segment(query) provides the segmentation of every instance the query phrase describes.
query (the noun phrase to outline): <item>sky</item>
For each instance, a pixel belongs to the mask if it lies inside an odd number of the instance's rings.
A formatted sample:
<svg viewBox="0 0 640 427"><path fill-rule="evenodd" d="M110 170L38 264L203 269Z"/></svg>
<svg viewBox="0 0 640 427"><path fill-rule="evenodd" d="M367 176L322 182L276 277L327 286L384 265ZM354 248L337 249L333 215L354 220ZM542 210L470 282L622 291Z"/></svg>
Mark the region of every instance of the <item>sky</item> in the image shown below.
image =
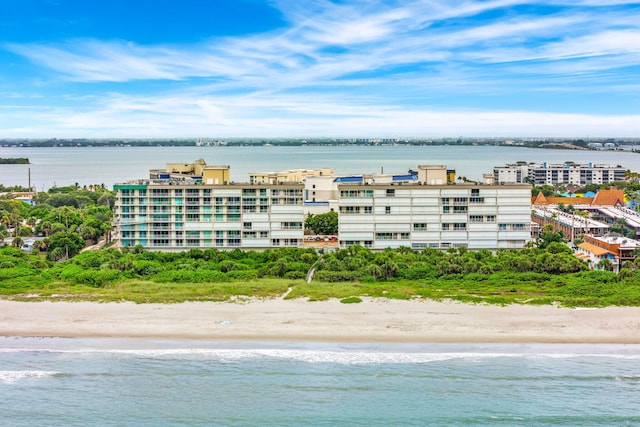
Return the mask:
<svg viewBox="0 0 640 427"><path fill-rule="evenodd" d="M358 137L383 138L456 137L640 137L640 1L607 0L179 0L0 0L0 138L109 138Z"/></svg>

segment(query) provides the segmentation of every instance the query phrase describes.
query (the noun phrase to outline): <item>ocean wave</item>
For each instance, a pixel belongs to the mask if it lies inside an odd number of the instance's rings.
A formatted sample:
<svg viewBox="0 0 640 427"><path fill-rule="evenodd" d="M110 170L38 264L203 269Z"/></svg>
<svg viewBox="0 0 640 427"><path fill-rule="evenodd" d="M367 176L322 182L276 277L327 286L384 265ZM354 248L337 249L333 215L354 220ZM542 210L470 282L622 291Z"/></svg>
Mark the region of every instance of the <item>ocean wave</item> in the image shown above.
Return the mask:
<svg viewBox="0 0 640 427"><path fill-rule="evenodd" d="M57 372L50 371L26 370L21 371L0 371L0 383L8 384L12 384L24 379L31 378L40 378L49 377L57 374Z"/></svg>
<svg viewBox="0 0 640 427"><path fill-rule="evenodd" d="M177 348L169 349L29 349L14 349L0 349L0 353L41 353L86 355L99 354L123 357L134 357L155 359L180 358L202 358L220 362L230 362L254 359L274 359L287 360L308 363L332 363L349 365L364 364L419 364L446 361L455 359L473 361L502 358L547 359L603 358L623 360L640 360L640 354L598 353L508 352L424 352L411 351L405 352L358 350L319 350L268 348L246 349Z"/></svg>

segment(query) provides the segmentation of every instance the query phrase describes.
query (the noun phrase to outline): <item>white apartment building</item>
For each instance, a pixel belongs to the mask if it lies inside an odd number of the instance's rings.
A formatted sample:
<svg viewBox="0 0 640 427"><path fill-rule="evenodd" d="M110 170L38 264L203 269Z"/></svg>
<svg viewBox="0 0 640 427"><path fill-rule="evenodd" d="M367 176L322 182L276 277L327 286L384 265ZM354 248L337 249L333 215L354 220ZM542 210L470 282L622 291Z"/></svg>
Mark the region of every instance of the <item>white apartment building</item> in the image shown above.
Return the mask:
<svg viewBox="0 0 640 427"><path fill-rule="evenodd" d="M183 250L191 248L217 248L221 249L238 248L254 248L259 249L300 245L303 241L304 216L303 211L303 185L294 183L278 185L240 184L213 185L194 182L164 180L142 180L116 185L115 233L122 246L140 245L151 250Z"/></svg>
<svg viewBox="0 0 640 427"><path fill-rule="evenodd" d="M531 202L529 184L496 185L468 184L448 184L449 171L442 165L427 165L405 175L365 175L346 177L308 177L307 185L297 182L275 183L228 183L228 167L211 169L206 180L197 176L189 178L191 171L176 178L141 180L116 185L115 236L122 246L140 245L151 250L183 250L191 248L260 249L302 245L304 236L305 203L329 203L320 201L309 201L309 182L323 183L316 189L336 197L331 202L339 214L339 240L342 247L358 244L377 250L407 246L415 249L463 247L478 249L522 248L530 240Z"/></svg>
<svg viewBox="0 0 640 427"><path fill-rule="evenodd" d="M511 183L522 183L526 182L537 185L553 185L560 184L573 185L600 184L625 180L625 168L621 166L587 163L589 164L579 164L571 162L566 162L562 164L536 163L519 162L494 168L494 175L496 183L500 184Z"/></svg>
<svg viewBox="0 0 640 427"><path fill-rule="evenodd" d="M443 249L462 246L474 249L522 248L530 240L531 204L531 187L525 184L495 185L462 184L458 185L426 185L422 179L419 184L381 185L344 184L339 186L339 239L341 248L357 244L374 249L394 248L405 246L416 249L431 248Z"/></svg>

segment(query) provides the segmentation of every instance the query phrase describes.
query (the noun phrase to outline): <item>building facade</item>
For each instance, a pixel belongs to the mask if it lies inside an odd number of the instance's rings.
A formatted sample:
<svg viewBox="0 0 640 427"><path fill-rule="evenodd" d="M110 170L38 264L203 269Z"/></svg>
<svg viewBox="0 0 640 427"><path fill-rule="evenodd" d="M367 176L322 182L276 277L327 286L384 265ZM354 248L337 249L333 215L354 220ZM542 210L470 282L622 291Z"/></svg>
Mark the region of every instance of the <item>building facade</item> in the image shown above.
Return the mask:
<svg viewBox="0 0 640 427"><path fill-rule="evenodd" d="M587 163L589 164L579 164L571 162L566 162L562 164L536 163L519 162L494 168L494 176L496 183L500 184L511 183L522 183L526 182L537 185L555 185L559 184L572 185L601 184L625 180L625 168L621 166Z"/></svg>
<svg viewBox="0 0 640 427"><path fill-rule="evenodd" d="M530 239L531 209L530 184L492 185L474 183L450 184L450 172L443 165L423 165L405 175L364 175L334 178L329 170L307 176L305 184L292 175L291 182L263 182L255 177L254 182L241 184L228 182L228 167L209 167L199 161L194 164L168 164L166 170L151 171L149 180L140 180L116 185L115 234L121 245L127 247L139 245L152 250L183 250L191 248L260 249L303 245L305 210L311 212L310 204L318 213L332 208L339 212L338 242L342 248L357 244L377 250L407 246L415 249L465 247L476 249L522 248ZM329 201L322 201L326 196L332 197ZM316 190L315 199L309 197Z"/></svg>
<svg viewBox="0 0 640 427"><path fill-rule="evenodd" d="M529 185L480 185L474 184L452 185L427 185L420 183L397 185L370 185L344 184L339 187L339 239L341 248L357 244L374 249L394 248L405 246L416 249L433 248L443 249L462 246L474 249L522 248L530 239L531 206Z"/></svg>
<svg viewBox="0 0 640 427"><path fill-rule="evenodd" d="M116 192L115 223L116 235L122 246L140 245L148 249L163 250L183 250L191 248L254 248L259 249L288 246L300 246L303 241L304 216L303 211L303 184L268 185L238 184L219 185L167 180L143 180L135 182L114 185Z"/></svg>

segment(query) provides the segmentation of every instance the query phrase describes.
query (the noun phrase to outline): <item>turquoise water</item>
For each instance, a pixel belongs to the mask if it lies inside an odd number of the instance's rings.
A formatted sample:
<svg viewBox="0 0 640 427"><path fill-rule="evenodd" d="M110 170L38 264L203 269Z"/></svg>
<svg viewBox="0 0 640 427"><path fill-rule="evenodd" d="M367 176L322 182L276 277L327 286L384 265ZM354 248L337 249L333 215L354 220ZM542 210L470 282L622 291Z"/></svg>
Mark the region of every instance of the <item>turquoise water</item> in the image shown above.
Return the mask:
<svg viewBox="0 0 640 427"><path fill-rule="evenodd" d="M457 171L457 175L480 181L483 173L492 173L493 167L520 160L542 162L560 163L568 161L601 163L619 165L635 171L640 171L640 153L531 149L519 147L471 146L427 146L423 147L399 146L366 147L350 146L326 146L318 147L306 146L302 147L104 147L100 148L82 147L73 148L53 147L40 148L0 147L0 157L28 157L32 165L0 165L0 184L27 186L30 168L32 185L39 191L53 186L100 184L110 187L115 183L148 177L149 169L163 168L167 162L191 162L202 157L208 164L231 165L231 179L238 182L248 182L248 173L289 169L329 167L334 168L339 174L386 173L402 173L421 164L443 164Z"/></svg>
<svg viewBox="0 0 640 427"><path fill-rule="evenodd" d="M392 344L268 343L187 341L91 340L36 338L0 338L0 424L15 426L52 425L109 425L134 426L179 425L321 426L462 425L571 425L640 425L640 346L628 345Z"/></svg>

